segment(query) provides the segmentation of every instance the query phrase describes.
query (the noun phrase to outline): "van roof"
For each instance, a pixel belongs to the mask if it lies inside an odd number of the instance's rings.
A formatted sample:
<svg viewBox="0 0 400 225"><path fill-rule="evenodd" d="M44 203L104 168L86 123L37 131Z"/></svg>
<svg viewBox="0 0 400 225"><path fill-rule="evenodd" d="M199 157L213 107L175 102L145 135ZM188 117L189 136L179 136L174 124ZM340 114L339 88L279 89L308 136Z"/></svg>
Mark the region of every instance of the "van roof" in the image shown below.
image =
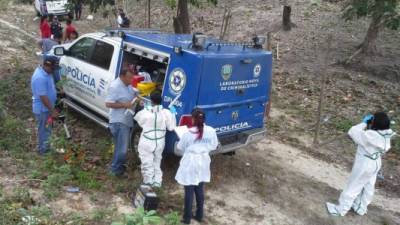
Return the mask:
<svg viewBox="0 0 400 225"><path fill-rule="evenodd" d="M197 51L192 48L192 34L179 34L167 33L156 31L126 30L122 30L125 34L124 41L132 43L138 44L154 49L165 52L172 52L174 49L174 47L181 47L182 50L190 52L194 54L208 55L209 54L253 54L272 54L262 49L256 49L252 47L248 47L249 43L226 43L213 38L207 37L205 46L208 46L208 48L206 47L202 50ZM115 30L116 33L119 30ZM242 47L246 44L246 47Z"/></svg>

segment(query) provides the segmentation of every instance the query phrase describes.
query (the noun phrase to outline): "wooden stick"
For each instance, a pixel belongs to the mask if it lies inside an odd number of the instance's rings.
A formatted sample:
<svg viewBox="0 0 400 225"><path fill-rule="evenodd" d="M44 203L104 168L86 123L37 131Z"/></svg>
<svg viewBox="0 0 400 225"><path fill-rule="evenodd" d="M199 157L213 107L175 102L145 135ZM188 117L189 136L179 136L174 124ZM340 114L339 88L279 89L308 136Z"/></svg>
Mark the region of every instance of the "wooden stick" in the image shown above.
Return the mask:
<svg viewBox="0 0 400 225"><path fill-rule="evenodd" d="M280 60L279 55L279 42L277 42L276 52L276 56L277 60Z"/></svg>
<svg viewBox="0 0 400 225"><path fill-rule="evenodd" d="M321 125L321 117L323 109L323 107L325 92L326 81L328 77L327 72L325 67L323 72L322 70L321 79L320 94L319 98L318 107L318 109L316 121L316 126L314 134L314 139L313 141L314 145L318 144L319 138L320 129ZM330 33L327 40L328 48L325 54L325 64L328 64L329 55L332 43L333 36Z"/></svg>

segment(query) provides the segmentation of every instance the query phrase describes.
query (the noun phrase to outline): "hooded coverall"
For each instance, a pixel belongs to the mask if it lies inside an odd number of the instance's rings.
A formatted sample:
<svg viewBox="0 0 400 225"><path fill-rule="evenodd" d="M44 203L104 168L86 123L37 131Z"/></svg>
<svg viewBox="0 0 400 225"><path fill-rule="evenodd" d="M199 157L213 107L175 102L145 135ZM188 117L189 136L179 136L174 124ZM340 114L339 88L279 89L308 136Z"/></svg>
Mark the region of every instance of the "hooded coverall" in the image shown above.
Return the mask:
<svg viewBox="0 0 400 225"><path fill-rule="evenodd" d="M162 153L165 146L165 138L166 130L172 131L176 125L176 118L169 110L165 109L160 105L149 107L142 110L137 113L134 118L143 129L140 138L138 146L138 150L141 163L141 170L143 178L143 183L152 185L156 184L161 186L162 180L162 172L160 166L162 158Z"/></svg>
<svg viewBox="0 0 400 225"><path fill-rule="evenodd" d="M349 130L348 134L357 145L357 151L355 161L349 178L346 187L341 194L339 200L338 206L328 202L326 204L329 213L333 215L343 216L352 208L358 215L363 215L367 213L367 206L372 201L377 174L381 167L381 156L390 149L390 138L395 134L391 129L383 130L366 130L367 124L365 123L361 123L354 126Z"/></svg>

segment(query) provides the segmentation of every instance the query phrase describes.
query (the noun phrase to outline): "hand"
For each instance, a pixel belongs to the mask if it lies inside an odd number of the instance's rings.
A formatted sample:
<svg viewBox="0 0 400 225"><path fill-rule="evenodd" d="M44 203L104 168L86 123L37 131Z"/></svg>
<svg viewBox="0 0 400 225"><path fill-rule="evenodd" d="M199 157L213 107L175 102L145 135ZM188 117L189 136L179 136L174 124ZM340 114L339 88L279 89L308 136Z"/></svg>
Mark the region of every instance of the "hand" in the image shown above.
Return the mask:
<svg viewBox="0 0 400 225"><path fill-rule="evenodd" d="M53 118L57 118L59 116L59 112L57 110L53 109L51 113L51 117Z"/></svg>
<svg viewBox="0 0 400 225"><path fill-rule="evenodd" d="M169 107L170 112L175 115L177 113L176 109L173 105Z"/></svg>
<svg viewBox="0 0 400 225"><path fill-rule="evenodd" d="M372 114L369 114L365 116L364 117L362 121L363 123L370 124L372 121L374 117Z"/></svg>
<svg viewBox="0 0 400 225"><path fill-rule="evenodd" d="M125 102L127 103L122 103L124 104L124 108L128 109L132 108L133 104L133 102Z"/></svg>

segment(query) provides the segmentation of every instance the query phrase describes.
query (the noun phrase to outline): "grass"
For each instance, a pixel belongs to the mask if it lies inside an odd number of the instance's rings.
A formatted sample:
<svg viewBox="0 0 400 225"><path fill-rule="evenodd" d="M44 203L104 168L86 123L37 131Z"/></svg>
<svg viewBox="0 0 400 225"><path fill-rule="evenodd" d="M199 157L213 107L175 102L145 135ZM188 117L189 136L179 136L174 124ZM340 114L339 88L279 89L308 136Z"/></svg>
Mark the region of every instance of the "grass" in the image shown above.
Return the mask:
<svg viewBox="0 0 400 225"><path fill-rule="evenodd" d="M10 196L5 195L2 188L0 188L0 225L23 224L22 221L25 220L29 220L31 225L46 225L50 223L52 216L52 212L48 207L44 206L35 206L35 204L31 197L28 189L21 187L17 187L14 191Z"/></svg>

